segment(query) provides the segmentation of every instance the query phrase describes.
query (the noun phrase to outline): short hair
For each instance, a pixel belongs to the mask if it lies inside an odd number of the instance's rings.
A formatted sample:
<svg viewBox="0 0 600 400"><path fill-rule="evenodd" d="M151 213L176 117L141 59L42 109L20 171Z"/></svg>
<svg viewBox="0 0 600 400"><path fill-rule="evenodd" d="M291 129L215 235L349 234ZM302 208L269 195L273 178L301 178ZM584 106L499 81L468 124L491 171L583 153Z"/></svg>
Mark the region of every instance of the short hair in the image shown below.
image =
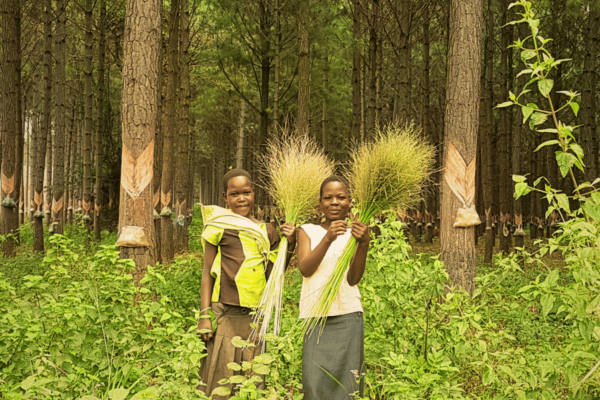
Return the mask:
<svg viewBox="0 0 600 400"><path fill-rule="evenodd" d="M229 180L236 177L244 177L248 178L248 180L252 181L250 174L245 170L243 169L232 169L227 172L223 177L223 182L224 192L227 192Z"/></svg>
<svg viewBox="0 0 600 400"><path fill-rule="evenodd" d="M324 188L328 183L334 182L338 182L343 184L348 190L349 192L349 182L343 177L335 175L333 175L328 177L321 183L320 190L320 198L322 197Z"/></svg>

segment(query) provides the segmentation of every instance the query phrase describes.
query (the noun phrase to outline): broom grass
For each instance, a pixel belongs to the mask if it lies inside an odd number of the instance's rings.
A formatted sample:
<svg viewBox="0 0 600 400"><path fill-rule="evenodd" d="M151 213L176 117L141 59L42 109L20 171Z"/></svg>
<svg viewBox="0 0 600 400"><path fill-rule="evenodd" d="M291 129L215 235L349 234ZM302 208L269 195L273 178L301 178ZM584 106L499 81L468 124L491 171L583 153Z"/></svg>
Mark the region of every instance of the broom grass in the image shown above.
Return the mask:
<svg viewBox="0 0 600 400"><path fill-rule="evenodd" d="M399 208L407 209L418 204L421 200L421 193L433 170L435 162L435 147L425 140L420 129L412 123L406 125L392 124L382 130L378 129L372 142L362 143L351 152L347 175L354 204L354 211L357 216L357 220L368 225L376 214ZM357 246L357 240L352 236L337 263L334 271L320 293L310 313L311 317L304 320L300 326L303 334L310 334L319 324L323 328L327 316L345 278Z"/></svg>
<svg viewBox="0 0 600 400"><path fill-rule="evenodd" d="M284 134L281 138L272 140L268 145L265 153L260 160L261 166L265 171L268 181L265 185L266 190L274 199L278 208L282 209L286 221L297 226L313 214L319 202L320 186L323 180L334 174L335 164L327 158L322 149L311 139L306 135ZM288 244L287 238L283 237L280 244L279 251L270 276L264 291L255 317L256 327L253 336L258 335L260 341L267 332L273 319L273 333L279 336L281 323L281 315L284 281L284 276Z"/></svg>

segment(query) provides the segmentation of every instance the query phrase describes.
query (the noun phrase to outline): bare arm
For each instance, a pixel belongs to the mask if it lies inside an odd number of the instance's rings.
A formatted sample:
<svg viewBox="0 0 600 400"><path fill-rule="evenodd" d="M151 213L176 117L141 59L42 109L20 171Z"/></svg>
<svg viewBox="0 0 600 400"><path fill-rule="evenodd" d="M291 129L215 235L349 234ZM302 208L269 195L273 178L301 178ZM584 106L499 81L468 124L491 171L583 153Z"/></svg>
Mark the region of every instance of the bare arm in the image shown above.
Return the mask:
<svg viewBox="0 0 600 400"><path fill-rule="evenodd" d="M360 282L364 274L366 266L366 261L370 243L369 226L354 220L352 228L352 235L356 238L358 245L349 268L347 279L349 286L355 286Z"/></svg>
<svg viewBox="0 0 600 400"><path fill-rule="evenodd" d="M211 299L214 287L215 280L210 272L217 255L217 247L207 242L205 246L204 265L201 284L201 316L208 315L211 307ZM206 342L210 340L213 336L212 329L212 323L210 318L200 318L197 328L199 330L206 329L210 329L211 332L201 334L202 340Z"/></svg>
<svg viewBox="0 0 600 400"><path fill-rule="evenodd" d="M346 221L341 220L339 221L333 221L330 226L327 233L323 239L314 250L311 250L311 246L310 239L304 230L300 229L298 235L298 263L300 271L304 277L310 277L315 273L327 252L331 244L337 237L346 233L348 225Z"/></svg>

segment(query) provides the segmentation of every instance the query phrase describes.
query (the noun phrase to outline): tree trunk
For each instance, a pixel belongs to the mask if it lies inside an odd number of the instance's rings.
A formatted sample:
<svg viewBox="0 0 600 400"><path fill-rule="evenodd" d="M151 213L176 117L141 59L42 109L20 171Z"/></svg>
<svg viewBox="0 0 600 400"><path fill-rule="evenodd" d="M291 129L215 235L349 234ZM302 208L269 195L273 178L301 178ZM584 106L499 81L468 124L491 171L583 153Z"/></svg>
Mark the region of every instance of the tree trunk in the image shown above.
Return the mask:
<svg viewBox="0 0 600 400"><path fill-rule="evenodd" d="M429 4L425 4L423 16L423 45L422 49L423 67L423 94L422 99L423 103L422 112L422 125L424 137L429 139L433 143L435 143L435 137L431 131L431 127L429 122L430 118L430 42L429 31L430 17ZM425 223L425 243L432 243L433 239L433 217L435 213L435 188L431 187L426 196L425 203L426 207L424 223Z"/></svg>
<svg viewBox="0 0 600 400"><path fill-rule="evenodd" d="M92 149L92 88L92 76L93 68L92 63L93 55L92 51L93 39L92 25L94 0L86 0L85 11L85 51L84 74L85 119L83 138L83 199L82 204L83 220L90 231L91 230L92 216L90 215L92 206L91 201L92 192L91 169L92 159L91 155Z"/></svg>
<svg viewBox="0 0 600 400"><path fill-rule="evenodd" d="M123 67L122 78L123 83L121 108L123 148L119 221L119 235L123 234L124 227L135 227L143 232L147 243L139 243L132 246L120 246L121 258L133 258L137 267L134 277L137 283L142 279L148 266L156 263L156 243L154 239L153 206L153 189L151 184L153 175L154 144L157 115L157 92L159 72L160 33L161 29L160 10L162 5L160 0L144 1L128 0L126 8Z"/></svg>
<svg viewBox="0 0 600 400"><path fill-rule="evenodd" d="M323 149L327 152L329 148L328 147L328 135L327 131L328 119L328 108L329 86L329 71L328 48L325 43L323 50L323 55L322 59L323 65L323 83L322 81L323 89L322 119L321 123L322 127L322 132L321 136Z"/></svg>
<svg viewBox="0 0 600 400"><path fill-rule="evenodd" d="M0 235L15 235L18 228L18 201L15 197L19 182L15 180L16 176L17 140L20 129L19 124L20 118L18 114L19 110L21 57L20 46L20 0L2 0L0 4L0 30L2 45L2 52L0 52L0 94L0 123L2 145L1 176L2 174L0 217ZM15 236L8 236L2 243L3 252L5 257L15 257Z"/></svg>
<svg viewBox="0 0 600 400"><path fill-rule="evenodd" d="M587 30L583 77L583 86L581 116L580 121L583 126L581 128L581 145L584 151L585 156L584 160L585 166L585 181L590 182L594 181L598 176L598 155L596 151L597 144L595 143L598 139L596 135L596 110L595 106L596 86L596 58L597 54L596 43L596 39L598 28L598 21L600 17L600 10L592 8L588 13Z"/></svg>
<svg viewBox="0 0 600 400"><path fill-rule="evenodd" d="M95 200L93 219L94 227L94 240L98 242L101 240L101 216L102 198L103 156L103 136L106 130L105 103L105 69L106 47L106 0L100 0L100 30L98 55L99 59L98 76L98 122L97 127L95 153L96 157L95 162L96 176L94 201Z"/></svg>
<svg viewBox="0 0 600 400"><path fill-rule="evenodd" d="M280 77L281 73L281 14L279 0L275 0L275 31L274 35L275 45L275 59L274 82L273 105L273 134L278 137L279 99Z"/></svg>
<svg viewBox="0 0 600 400"><path fill-rule="evenodd" d="M356 139L360 138L361 126L361 44L361 40L360 13L363 12L360 4L360 0L353 0L353 32L352 75L352 127L351 125L352 138Z"/></svg>
<svg viewBox="0 0 600 400"><path fill-rule="evenodd" d="M44 176L47 147L47 138L50 131L51 121L52 97L52 25L53 17L51 16L52 10L52 0L45 0L44 15L44 76L43 80L44 84L43 96L41 128L37 136L37 142L35 160L35 181L34 179L35 189L34 201L36 204L37 208L34 214L34 251L40 252L44 252L44 229L43 225L44 211Z"/></svg>
<svg viewBox="0 0 600 400"><path fill-rule="evenodd" d="M44 181L44 210L46 221L46 226L50 226L52 221L51 216L51 212L52 196L50 188L53 173L52 169L53 145L52 128L52 124L51 124L47 133L46 146L45 172ZM56 118L56 112L55 114L55 120Z"/></svg>
<svg viewBox="0 0 600 400"><path fill-rule="evenodd" d="M477 147L477 135L480 100L481 42L482 0L452 0L450 20L450 47L448 61L447 99L445 117L445 131L446 135L444 165L448 174L450 144L455 146L463 160L452 160L461 161L468 165L475 162ZM462 204L444 179L443 185L441 235L441 258L444 262L450 278L451 284L472 293L475 286L474 280L476 263L475 234L475 227L463 228L454 228L453 225L457 210ZM467 181L467 187L474 186L474 182Z"/></svg>
<svg viewBox="0 0 600 400"><path fill-rule="evenodd" d="M179 0L173 0L171 4L169 24L168 71L168 76L166 106L166 111L163 126L163 167L161 185L161 203L162 207L161 216L161 261L166 264L174 259L174 244L172 215L173 173L174 137L177 125L176 105L177 99L177 76L178 54L179 20Z"/></svg>
<svg viewBox="0 0 600 400"><path fill-rule="evenodd" d="M245 128L245 114L246 104L244 100L240 100L240 112L238 132L237 156L236 159L236 168L240 169L244 168L244 150Z"/></svg>
<svg viewBox="0 0 600 400"><path fill-rule="evenodd" d="M15 19L16 26L19 33L16 38L17 40L17 49L19 49L18 59L17 70L16 92L17 100L17 133L16 137L15 173L14 178L16 183L14 194L14 199L17 206L24 204L21 197L23 192L22 188L23 176L23 151L24 137L23 114L23 105L21 69L21 12L17 12ZM19 206L12 212L12 225L15 230L15 236L16 244L20 244L20 219Z"/></svg>
<svg viewBox="0 0 600 400"><path fill-rule="evenodd" d="M189 110L190 98L189 94L190 90L189 55L188 51L190 30L189 25L189 0L179 0L181 4L180 48L179 49L180 81L179 100L180 98L178 127L177 134L177 141L178 155L176 160L175 183L176 194L175 215L174 250L177 254L188 250L188 232L186 223L186 219L188 207L188 192L189 176L191 172L189 169Z"/></svg>
<svg viewBox="0 0 600 400"><path fill-rule="evenodd" d="M493 41L494 35L494 17L491 8L492 0L487 0L487 11L486 15L487 27L487 33L485 49L485 65L486 63L485 86L484 117L484 131L482 137L483 142L480 147L484 173L483 180L483 191L485 214L485 223L486 237L484 259L484 263L491 263L495 244L495 237L493 227L493 188L494 184L493 177L493 163L492 150L494 142L493 137L494 130L493 129L494 120L493 115L493 73L494 45Z"/></svg>
<svg viewBox="0 0 600 400"><path fill-rule="evenodd" d="M499 150L500 162L499 181L500 203L500 213L498 230L500 239L500 249L504 254L508 254L511 250L512 244L512 238L508 224L511 213L511 201L512 197L509 172L510 164L509 144L511 127L507 108L502 108L498 110L500 115L499 134ZM512 25L504 26L508 21L508 0L502 0L500 6L502 10L501 25L503 27L501 45L502 50L501 57L501 90L500 95L501 99L507 99L508 95L510 68L512 68L512 60L509 56L510 32L513 27Z"/></svg>
<svg viewBox="0 0 600 400"><path fill-rule="evenodd" d="M298 23L298 49L299 53L298 58L298 114L296 126L297 133L302 134L308 134L310 125L310 47L308 29L308 24L309 20L308 15L310 5L309 0L300 0L299 4L297 17Z"/></svg>
<svg viewBox="0 0 600 400"><path fill-rule="evenodd" d="M399 29L399 36L398 43L399 65L397 77L397 91L394 104L394 119L400 121L408 121L410 118L410 106L411 102L410 95L409 71L410 57L410 46L409 42L410 26L411 0L400 0L401 10Z"/></svg>
<svg viewBox="0 0 600 400"><path fill-rule="evenodd" d="M77 155L79 154L77 151L79 144L79 115L78 111L79 106L78 101L74 100L74 106L72 111L73 119L71 147L69 166L69 173L68 177L69 181L69 195L68 220L69 224L74 224L75 209L77 208L76 197L76 178L75 174Z"/></svg>
<svg viewBox="0 0 600 400"><path fill-rule="evenodd" d="M376 107L377 74L377 54L378 34L377 30L378 20L379 0L372 0L372 18L370 22L369 47L369 77L368 100L366 122L366 134L369 138L373 136L376 125L375 113Z"/></svg>
<svg viewBox="0 0 600 400"><path fill-rule="evenodd" d="M63 228L61 215L64 205L64 155L65 151L66 107L65 101L66 95L66 10L65 0L56 0L57 12L56 43L56 87L55 91L56 97L55 103L56 127L53 140L51 163L51 183L52 201L50 202L50 214L52 217L52 233L63 234Z"/></svg>

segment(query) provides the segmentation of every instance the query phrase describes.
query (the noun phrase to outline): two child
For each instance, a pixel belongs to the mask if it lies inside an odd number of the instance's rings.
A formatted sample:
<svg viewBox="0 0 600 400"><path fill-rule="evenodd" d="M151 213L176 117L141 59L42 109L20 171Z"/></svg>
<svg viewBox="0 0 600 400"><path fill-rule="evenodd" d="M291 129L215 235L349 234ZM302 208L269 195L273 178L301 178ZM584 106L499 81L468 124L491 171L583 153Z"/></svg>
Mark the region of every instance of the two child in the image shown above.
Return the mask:
<svg viewBox="0 0 600 400"><path fill-rule="evenodd" d="M246 341L251 335L251 309L257 307L276 256L280 239L275 229L269 224L260 223L250 215L254 204L254 193L250 176L245 170L230 170L224 177L224 197L229 210L224 210L218 207L203 207L203 215L205 227L202 237L205 248L205 264L201 287L201 318L198 323L198 329L207 345L207 357L203 359L200 374L206 394L211 394L220 380L229 377L234 373L227 368L227 363L249 361L259 353L259 345L253 349L237 349L230 342L237 335ZM326 220L321 225L305 224L298 230L298 265L303 278L300 306L300 318L308 318L320 291L327 281L351 236L357 239L358 245L347 275L329 313L324 329L304 338L303 363L303 388L305 400L325 400L350 399L349 394L358 391L362 397L364 385L361 375L364 362L364 325L358 285L364 273L370 238L367 226L355 220L350 229L346 220L351 208L351 199L347 184L340 178L335 176L326 179L321 185L320 208ZM288 238L288 264L296 245L296 229L291 223L283 223L280 228L282 234ZM217 328L214 334L209 314L211 308L215 316Z"/></svg>

